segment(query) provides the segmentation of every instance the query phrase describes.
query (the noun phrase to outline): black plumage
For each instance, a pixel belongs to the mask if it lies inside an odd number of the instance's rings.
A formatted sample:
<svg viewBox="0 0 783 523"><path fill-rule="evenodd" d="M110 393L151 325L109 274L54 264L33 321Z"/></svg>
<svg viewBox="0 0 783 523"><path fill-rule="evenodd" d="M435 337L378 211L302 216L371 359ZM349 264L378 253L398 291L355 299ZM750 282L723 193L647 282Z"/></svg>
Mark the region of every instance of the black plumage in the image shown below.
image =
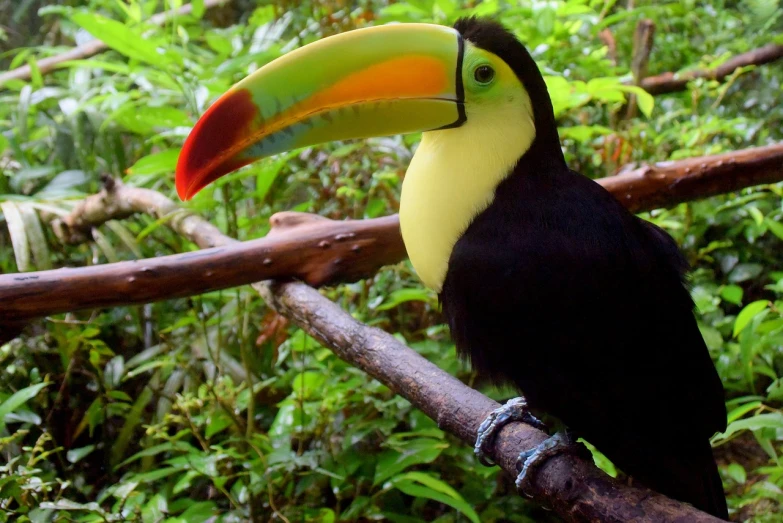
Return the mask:
<svg viewBox="0 0 783 523"><path fill-rule="evenodd" d="M567 168L560 147L551 102L538 69L523 45L499 24L469 18L454 25L464 38L504 59L519 77L531 97L537 134L533 144L498 188L493 203L473 220L452 251L440 299L458 349L482 375L517 386L532 407L549 413L604 452L619 468L649 487L727 520L726 502L708 438L727 427L723 388L693 316L694 306L684 281L687 264L672 238L664 231L630 213L600 185Z"/></svg>

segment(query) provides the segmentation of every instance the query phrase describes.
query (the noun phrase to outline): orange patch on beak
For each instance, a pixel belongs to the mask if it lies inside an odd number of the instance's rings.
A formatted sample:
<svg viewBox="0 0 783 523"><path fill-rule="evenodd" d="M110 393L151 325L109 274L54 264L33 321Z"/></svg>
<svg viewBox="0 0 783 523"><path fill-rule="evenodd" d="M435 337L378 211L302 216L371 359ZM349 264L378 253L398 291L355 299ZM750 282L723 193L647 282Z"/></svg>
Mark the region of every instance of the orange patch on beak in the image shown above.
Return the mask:
<svg viewBox="0 0 783 523"><path fill-rule="evenodd" d="M449 84L449 78L443 61L427 56L410 56L388 60L352 74L332 86L302 102L306 106L338 106L365 101L436 97L444 92Z"/></svg>

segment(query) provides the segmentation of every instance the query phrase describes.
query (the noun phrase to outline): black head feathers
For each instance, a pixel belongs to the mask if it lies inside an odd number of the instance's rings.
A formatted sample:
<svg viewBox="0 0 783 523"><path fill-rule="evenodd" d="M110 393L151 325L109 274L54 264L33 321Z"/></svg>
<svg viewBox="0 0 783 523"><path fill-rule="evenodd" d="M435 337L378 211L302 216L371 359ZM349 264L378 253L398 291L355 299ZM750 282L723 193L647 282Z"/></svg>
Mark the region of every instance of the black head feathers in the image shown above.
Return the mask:
<svg viewBox="0 0 783 523"><path fill-rule="evenodd" d="M537 65L525 47L512 32L500 23L490 19L470 17L460 19L455 23L454 27L464 38L476 46L492 53L504 60L515 73L522 83L529 94L533 108L536 131L536 140L540 146L560 148L552 104L545 83Z"/></svg>

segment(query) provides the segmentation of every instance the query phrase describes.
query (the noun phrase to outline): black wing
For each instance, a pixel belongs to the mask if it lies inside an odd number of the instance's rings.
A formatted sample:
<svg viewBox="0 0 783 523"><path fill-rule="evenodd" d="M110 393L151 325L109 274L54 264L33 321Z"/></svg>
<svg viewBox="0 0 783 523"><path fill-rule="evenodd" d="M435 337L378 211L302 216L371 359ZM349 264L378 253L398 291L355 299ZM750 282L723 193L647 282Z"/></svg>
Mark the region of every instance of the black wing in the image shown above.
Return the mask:
<svg viewBox="0 0 783 523"><path fill-rule="evenodd" d="M454 248L441 298L458 349L480 371L496 380L514 383L533 405L559 418L580 435L598 447L627 472L641 478L672 456L675 463L699 454L695 464L684 464L682 470L714 468L707 438L727 426L723 388L695 321L692 301L683 280L687 264L669 234L629 213L615 198L595 182L571 171L559 173L513 175L498 188L495 201L477 217ZM721 485L716 469L705 472L710 488ZM657 483L661 478L648 477L648 486L664 491ZM676 464L668 463L669 474L678 474Z"/></svg>

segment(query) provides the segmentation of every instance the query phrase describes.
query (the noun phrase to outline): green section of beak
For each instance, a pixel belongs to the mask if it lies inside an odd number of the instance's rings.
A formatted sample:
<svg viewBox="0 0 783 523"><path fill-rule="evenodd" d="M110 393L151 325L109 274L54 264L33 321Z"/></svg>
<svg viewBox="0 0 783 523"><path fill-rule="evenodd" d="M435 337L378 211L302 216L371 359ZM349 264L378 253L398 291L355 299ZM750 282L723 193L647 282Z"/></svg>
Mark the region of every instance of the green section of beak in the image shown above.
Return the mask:
<svg viewBox="0 0 783 523"><path fill-rule="evenodd" d="M357 30L327 38L294 51L272 62L238 83L214 104L197 123L184 145L177 167L177 189L182 199L187 199L213 180L241 166L271 154L328 141L423 131L459 125L465 120L462 104L461 65L463 43L454 29L428 24L398 24Z"/></svg>

